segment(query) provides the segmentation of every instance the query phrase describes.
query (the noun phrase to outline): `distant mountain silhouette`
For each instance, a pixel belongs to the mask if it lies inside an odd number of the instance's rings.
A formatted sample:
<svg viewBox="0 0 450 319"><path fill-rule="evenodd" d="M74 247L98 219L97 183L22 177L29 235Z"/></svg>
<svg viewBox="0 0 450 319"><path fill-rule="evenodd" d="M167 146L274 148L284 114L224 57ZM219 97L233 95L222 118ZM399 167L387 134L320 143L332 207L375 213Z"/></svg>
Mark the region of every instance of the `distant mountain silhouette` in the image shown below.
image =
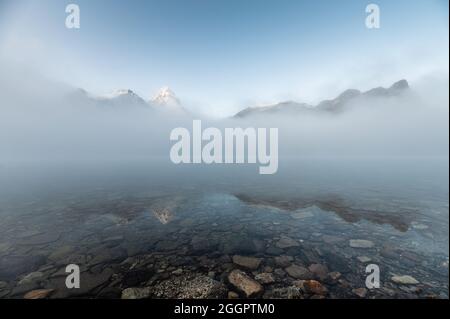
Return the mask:
<svg viewBox="0 0 450 319"><path fill-rule="evenodd" d="M289 101L278 103L274 105L259 107L249 107L239 112L232 117L236 118L245 118L254 116L276 114L292 115L304 113L310 113L325 112L336 113L344 111L349 104L360 99L385 98L387 97L398 96L409 90L409 85L407 81L403 79L395 83L389 88L378 87L365 92L354 89L348 89L332 100L324 100L315 106L304 103L300 103L293 101Z"/></svg>

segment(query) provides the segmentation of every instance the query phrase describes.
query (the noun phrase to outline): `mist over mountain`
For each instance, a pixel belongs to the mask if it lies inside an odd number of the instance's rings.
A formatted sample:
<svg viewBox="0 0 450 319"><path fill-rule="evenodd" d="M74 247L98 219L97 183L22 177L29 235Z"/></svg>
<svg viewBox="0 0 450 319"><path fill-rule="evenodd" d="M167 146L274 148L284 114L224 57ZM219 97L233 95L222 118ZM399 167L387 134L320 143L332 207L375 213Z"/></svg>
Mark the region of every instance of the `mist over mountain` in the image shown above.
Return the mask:
<svg viewBox="0 0 450 319"><path fill-rule="evenodd" d="M136 108L140 108L155 112L167 116L185 116L189 114L173 91L168 87L162 87L154 98L146 101L146 100L130 89L119 89L112 92L112 93L101 96L92 95L83 89L79 89L71 90L66 96L67 104L83 105L83 107L96 108L100 108L106 110L117 110L121 111L126 110L132 110Z"/></svg>
<svg viewBox="0 0 450 319"><path fill-rule="evenodd" d="M312 105L293 101L286 101L271 105L260 107L249 107L235 114L232 118L247 118L264 116L279 115L294 116L304 114L316 114L325 113L336 114L344 112L356 105L361 104L366 104L367 102L397 97L410 93L410 87L407 81L403 79L391 85L389 88L380 87L374 88L364 92L354 89L348 89L332 100L326 100L322 101L316 105ZM167 86L161 88L153 99L146 100L130 89L120 89L103 96L94 96L82 89L78 89L67 95L68 103L81 103L86 106L103 108L108 109L123 109L142 108L161 113L162 116L187 116L191 113L185 109L180 100L172 90Z"/></svg>
<svg viewBox="0 0 450 319"><path fill-rule="evenodd" d="M115 91L109 95L102 97L94 98L96 103L102 106L107 107L125 107L123 106L132 107L148 107L148 106L144 99L131 90L129 89L120 89Z"/></svg>
<svg viewBox="0 0 450 319"><path fill-rule="evenodd" d="M96 96L82 89L77 89L59 82L47 80L36 74L11 70L8 75L0 74L0 130L1 160L46 159L113 159L158 157L167 158L171 145L169 138L171 130L177 127L192 129L192 119L202 119L202 129L212 126L221 129L229 127L275 127L279 129L280 169L284 156L343 157L410 156L448 156L448 94L441 94L448 83L448 77L428 78L411 86L404 79L387 88L375 88L365 92L347 90L334 99L311 105L294 102L286 102L262 108L250 108L233 117L215 120L204 117L198 117L189 112L173 91L166 87L161 89L152 99L145 99L130 89L117 90L108 95Z"/></svg>
<svg viewBox="0 0 450 319"><path fill-rule="evenodd" d="M388 88L378 87L364 92L354 89L348 89L332 100L325 100L314 106L304 103L300 103L293 101L287 101L268 106L258 107L249 107L239 112L232 117L237 118L244 118L258 116L268 116L273 114L280 115L296 115L308 113L318 113L322 112L337 113L343 112L354 104L357 103L364 103L371 99L378 99L399 96L407 93L410 89L408 82L406 80L402 79Z"/></svg>

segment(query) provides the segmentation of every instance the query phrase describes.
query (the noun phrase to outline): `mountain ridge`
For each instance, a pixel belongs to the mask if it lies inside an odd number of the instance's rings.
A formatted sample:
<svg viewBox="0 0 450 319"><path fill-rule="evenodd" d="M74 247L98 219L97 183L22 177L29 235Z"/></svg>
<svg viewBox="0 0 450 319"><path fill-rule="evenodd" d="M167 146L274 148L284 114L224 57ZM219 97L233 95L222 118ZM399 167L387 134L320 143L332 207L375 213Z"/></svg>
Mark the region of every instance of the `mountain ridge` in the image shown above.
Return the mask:
<svg viewBox="0 0 450 319"><path fill-rule="evenodd" d="M170 88L166 86L161 88L156 96L150 100L146 100L132 90L130 89L118 89L108 94L99 96L93 95L81 88L75 89L66 96L71 102L76 101L88 105L92 105L107 108L121 109L125 108L136 107L145 108L157 112L170 113L176 115L186 115L189 113L182 105L181 101L176 96Z"/></svg>
<svg viewBox="0 0 450 319"><path fill-rule="evenodd" d="M356 89L348 89L339 94L336 98L322 101L315 105L293 101L286 101L277 103L272 105L255 107L248 107L240 111L231 117L235 119L246 118L257 115L277 114L292 115L296 115L304 113L338 113L342 112L348 108L350 103L363 98L383 98L399 96L410 89L407 80L403 79L394 83L389 88L379 87L373 88L364 92ZM184 108L181 102L172 90L168 87L164 85L153 98L149 100L145 100L131 89L120 89L103 96L93 96L83 89L79 88L70 94L69 98L78 101L83 101L90 105L95 105L107 108L142 107L164 114L178 116L183 116L192 114Z"/></svg>
<svg viewBox="0 0 450 319"><path fill-rule="evenodd" d="M400 95L410 89L408 82L404 78L392 84L389 88L379 87L363 92L356 89L347 89L335 98L330 100L324 100L315 105L293 101L286 101L271 105L258 107L248 107L235 114L232 118L245 118L250 116L268 114L275 114L283 112L285 114L295 114L307 112L321 112L338 113L343 111L347 107L350 102L359 98L380 98L396 96Z"/></svg>

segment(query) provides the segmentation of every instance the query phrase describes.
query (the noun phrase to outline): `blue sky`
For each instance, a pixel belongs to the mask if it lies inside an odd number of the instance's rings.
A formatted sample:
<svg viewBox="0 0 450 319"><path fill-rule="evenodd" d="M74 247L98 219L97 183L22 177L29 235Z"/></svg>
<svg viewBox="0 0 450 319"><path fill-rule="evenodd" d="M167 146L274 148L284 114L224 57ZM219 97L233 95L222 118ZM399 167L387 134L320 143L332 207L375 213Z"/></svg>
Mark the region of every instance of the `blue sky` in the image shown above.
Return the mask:
<svg viewBox="0 0 450 319"><path fill-rule="evenodd" d="M131 88L145 98L150 98L162 86L169 85L191 109L218 116L228 115L246 106L266 104L282 100L291 99L313 103L321 99L332 97L348 87L363 89L390 83L402 77L412 81L433 72L442 72L448 75L448 0L392 1L373 1L381 8L381 28L376 30L365 28L366 6L372 1L345 0L341 1L235 0L166 0L144 1L86 0L61 1L43 0L38 1L0 0L0 57L10 62L28 66L50 77L88 90L96 94L104 94L119 88ZM79 4L81 11L81 30L69 30L65 28L65 6L70 3Z"/></svg>

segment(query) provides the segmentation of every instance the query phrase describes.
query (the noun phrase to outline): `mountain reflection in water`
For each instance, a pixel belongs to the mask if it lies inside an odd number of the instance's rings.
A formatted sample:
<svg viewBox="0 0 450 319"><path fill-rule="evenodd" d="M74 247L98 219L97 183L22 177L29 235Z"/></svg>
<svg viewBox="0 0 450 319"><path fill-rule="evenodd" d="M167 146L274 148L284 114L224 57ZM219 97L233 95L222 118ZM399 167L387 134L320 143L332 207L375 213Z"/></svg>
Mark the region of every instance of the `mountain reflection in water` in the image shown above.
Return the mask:
<svg viewBox="0 0 450 319"><path fill-rule="evenodd" d="M268 178L245 166L224 168L169 166L144 163L130 165L72 166L12 166L0 169L0 298L16 298L34 296L37 290L51 298L79 297L120 298L138 289L150 298L213 298L236 294L241 297L286 298L423 298L428 297L445 298L448 294L448 161L430 162L397 162L346 164L342 162L284 163L277 174ZM90 283L75 292L64 289L64 266L71 263L79 264L85 281ZM371 262L381 268L382 288L368 291L365 287L365 268ZM257 289L249 295L233 281L243 277Z"/></svg>

